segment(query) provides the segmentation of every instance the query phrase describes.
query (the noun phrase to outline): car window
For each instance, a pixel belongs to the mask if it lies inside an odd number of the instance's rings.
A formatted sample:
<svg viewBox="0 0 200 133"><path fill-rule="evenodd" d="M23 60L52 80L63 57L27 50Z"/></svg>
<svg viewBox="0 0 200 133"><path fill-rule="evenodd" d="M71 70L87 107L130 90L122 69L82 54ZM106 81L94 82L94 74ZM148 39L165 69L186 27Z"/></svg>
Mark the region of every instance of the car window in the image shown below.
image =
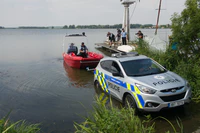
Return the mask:
<svg viewBox="0 0 200 133"><path fill-rule="evenodd" d="M114 61L111 60L108 60L100 62L101 67L105 70L108 71L110 71L111 65L112 67L112 62Z"/></svg>
<svg viewBox="0 0 200 133"><path fill-rule="evenodd" d="M111 73L119 73L119 71L113 66L111 66Z"/></svg>
<svg viewBox="0 0 200 133"><path fill-rule="evenodd" d="M128 76L142 76L154 74L157 74L162 73L167 71L164 69L154 61L150 59L140 59L138 60L133 60L122 62L121 63L124 70Z"/></svg>
<svg viewBox="0 0 200 133"><path fill-rule="evenodd" d="M122 71L121 70L117 62L113 61L112 66L117 73L118 73L123 77Z"/></svg>
<svg viewBox="0 0 200 133"><path fill-rule="evenodd" d="M114 60L112 64L112 65L116 70L119 74L121 71L119 66Z"/></svg>

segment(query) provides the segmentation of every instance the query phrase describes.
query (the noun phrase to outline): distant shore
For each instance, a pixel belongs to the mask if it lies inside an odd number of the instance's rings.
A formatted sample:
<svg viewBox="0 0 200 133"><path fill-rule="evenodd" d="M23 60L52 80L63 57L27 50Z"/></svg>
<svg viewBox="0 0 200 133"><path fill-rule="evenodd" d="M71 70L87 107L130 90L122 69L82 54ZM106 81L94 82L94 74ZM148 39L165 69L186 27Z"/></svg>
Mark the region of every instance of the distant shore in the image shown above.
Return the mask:
<svg viewBox="0 0 200 133"><path fill-rule="evenodd" d="M121 29L122 25L123 24L116 24L114 25L76 25L78 26L72 25L56 26L28 26L12 27L6 27L0 26L0 29L119 29L117 28ZM139 24L130 24L130 28L133 29L139 29L137 28L146 29L155 29L156 27L155 25L151 24L143 24L145 25ZM169 24L165 24L167 25L159 25L158 28L167 29L171 28L171 25Z"/></svg>

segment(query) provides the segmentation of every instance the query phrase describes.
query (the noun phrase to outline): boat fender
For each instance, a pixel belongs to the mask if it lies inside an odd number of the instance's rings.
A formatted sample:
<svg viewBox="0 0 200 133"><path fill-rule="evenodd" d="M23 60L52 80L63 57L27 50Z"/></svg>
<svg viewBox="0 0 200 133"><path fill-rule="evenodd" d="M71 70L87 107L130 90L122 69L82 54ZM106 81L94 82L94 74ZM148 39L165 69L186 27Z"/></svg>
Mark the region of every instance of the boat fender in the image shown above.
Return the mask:
<svg viewBox="0 0 200 133"><path fill-rule="evenodd" d="M69 55L74 56L75 56L75 52L74 54L73 52Z"/></svg>

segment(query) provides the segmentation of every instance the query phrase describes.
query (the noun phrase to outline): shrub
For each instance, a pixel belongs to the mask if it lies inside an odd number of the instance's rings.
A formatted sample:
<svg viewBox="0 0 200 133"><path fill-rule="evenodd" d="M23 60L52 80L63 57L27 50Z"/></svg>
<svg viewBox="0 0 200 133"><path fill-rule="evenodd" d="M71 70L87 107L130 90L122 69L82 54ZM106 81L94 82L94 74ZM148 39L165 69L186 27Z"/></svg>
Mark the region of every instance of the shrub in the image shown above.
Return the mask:
<svg viewBox="0 0 200 133"><path fill-rule="evenodd" d="M74 123L75 129L75 133L156 133L155 128L156 124L155 121L159 121L160 122L161 120L167 122L170 126L172 132L175 133L179 133L177 132L183 133L183 126L180 118L176 118L176 121L177 125L174 124L164 117L160 116L156 116L158 117L152 119L150 115L145 116L145 118L141 118L144 120L142 120L138 117L140 116L136 116L133 108L129 107L125 108L119 108L113 107L112 103L111 98L109 103L106 107L104 99L101 101L101 97L97 98L97 102L94 107L94 110L89 117L85 117L85 121L82 124ZM166 133L170 133L169 129ZM174 128L177 127L178 129Z"/></svg>
<svg viewBox="0 0 200 133"><path fill-rule="evenodd" d="M125 108L120 109L112 107L112 103L110 99L110 105L111 106L107 107L101 101L97 99L97 103L94 107L94 111L91 115L90 117L85 118L85 122L84 122L81 124L76 123L74 124L76 131L76 133L123 133L153 133L154 131L154 124L148 125L148 124L150 120L148 117L147 120L145 120L141 121L138 116L135 116L134 113L134 109L129 107L130 108L125 109Z"/></svg>
<svg viewBox="0 0 200 133"><path fill-rule="evenodd" d="M0 133L35 133L39 132L40 128L39 129L39 124L29 124L26 122L21 120L16 122L13 122L15 123L9 121L8 117L10 113L9 111L8 115L1 119L0 120Z"/></svg>

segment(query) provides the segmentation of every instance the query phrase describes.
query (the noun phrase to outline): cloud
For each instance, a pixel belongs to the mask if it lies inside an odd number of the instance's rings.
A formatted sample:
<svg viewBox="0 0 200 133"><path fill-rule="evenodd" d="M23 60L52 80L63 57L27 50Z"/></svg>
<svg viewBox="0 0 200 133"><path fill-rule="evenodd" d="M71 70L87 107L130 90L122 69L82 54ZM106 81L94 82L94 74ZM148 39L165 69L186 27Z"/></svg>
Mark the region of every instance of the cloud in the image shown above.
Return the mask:
<svg viewBox="0 0 200 133"><path fill-rule="evenodd" d="M79 25L102 24L111 24L109 25L115 24L122 23L124 11L124 8L121 4L119 0L1 0L0 7L0 15L1 17L0 26L7 26L30 25L39 25L44 26L49 25L53 26L54 25L68 25L72 24ZM132 23L149 24L155 24L157 16L157 11L159 0L140 0L140 1L130 6L129 9L130 15L132 15L130 22ZM160 24L165 23L170 23L170 19L171 15L175 12L181 12L184 7L184 0L166 0L168 1L163 1L162 8L166 8L166 10L162 10L160 18Z"/></svg>

